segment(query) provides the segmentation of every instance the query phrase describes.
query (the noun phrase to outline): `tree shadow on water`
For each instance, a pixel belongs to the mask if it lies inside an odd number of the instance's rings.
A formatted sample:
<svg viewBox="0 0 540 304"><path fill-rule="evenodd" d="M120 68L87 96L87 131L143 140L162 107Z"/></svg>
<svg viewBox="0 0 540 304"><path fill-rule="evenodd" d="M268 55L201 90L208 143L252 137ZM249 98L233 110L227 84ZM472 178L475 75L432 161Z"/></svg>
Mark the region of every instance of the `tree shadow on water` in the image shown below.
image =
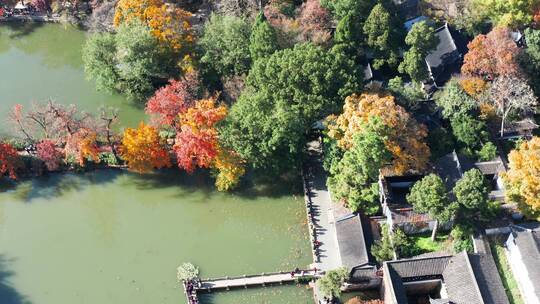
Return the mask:
<svg viewBox="0 0 540 304"><path fill-rule="evenodd" d="M26 22L15 21L11 22L6 22L2 24L10 30L8 36L13 39L21 38L28 35L33 33L36 30L41 27L46 23L42 22Z"/></svg>
<svg viewBox="0 0 540 304"><path fill-rule="evenodd" d="M71 192L78 192L84 190L87 186L104 184L113 182L117 178L124 173L119 170L97 170L93 171L80 173L54 173L24 180L19 183L13 188L8 190L12 190L14 195L17 199L26 203L31 203L36 199L51 199L62 196Z"/></svg>
<svg viewBox="0 0 540 304"><path fill-rule="evenodd" d="M11 261L7 259L4 255L0 255L0 304L31 304L31 302L23 295L16 290L11 284L10 279L14 274L12 271L8 270L8 265Z"/></svg>

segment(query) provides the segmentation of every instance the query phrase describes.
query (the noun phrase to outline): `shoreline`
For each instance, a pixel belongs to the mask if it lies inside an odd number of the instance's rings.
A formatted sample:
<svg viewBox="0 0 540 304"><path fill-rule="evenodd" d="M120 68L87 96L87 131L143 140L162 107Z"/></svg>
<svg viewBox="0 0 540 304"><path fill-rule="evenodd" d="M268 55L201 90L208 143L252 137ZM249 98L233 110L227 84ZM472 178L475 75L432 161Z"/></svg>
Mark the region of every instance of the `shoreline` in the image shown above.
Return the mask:
<svg viewBox="0 0 540 304"><path fill-rule="evenodd" d="M14 16L4 17L0 17L0 22L19 22L24 21L39 22L43 22L58 23L62 22L62 18L59 16L36 15L12 15Z"/></svg>

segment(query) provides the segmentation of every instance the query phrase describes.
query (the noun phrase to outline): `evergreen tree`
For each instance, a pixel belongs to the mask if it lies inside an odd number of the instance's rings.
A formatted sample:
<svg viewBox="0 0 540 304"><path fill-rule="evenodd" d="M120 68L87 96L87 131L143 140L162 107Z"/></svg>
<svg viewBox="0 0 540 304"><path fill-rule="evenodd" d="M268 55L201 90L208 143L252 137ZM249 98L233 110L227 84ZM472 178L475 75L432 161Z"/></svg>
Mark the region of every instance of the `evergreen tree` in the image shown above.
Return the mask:
<svg viewBox="0 0 540 304"><path fill-rule="evenodd" d="M255 61L261 58L267 57L274 53L278 48L277 36L275 30L268 22L265 17L262 11L257 17L252 28L250 39L250 43L249 48L252 60Z"/></svg>
<svg viewBox="0 0 540 304"><path fill-rule="evenodd" d="M388 9L384 5L379 3L373 7L363 27L363 31L365 36L367 45L374 51L374 59L373 64L374 68L379 69L385 64L391 67L396 67L399 61L399 46L403 38L403 34L402 27L394 15L390 13Z"/></svg>

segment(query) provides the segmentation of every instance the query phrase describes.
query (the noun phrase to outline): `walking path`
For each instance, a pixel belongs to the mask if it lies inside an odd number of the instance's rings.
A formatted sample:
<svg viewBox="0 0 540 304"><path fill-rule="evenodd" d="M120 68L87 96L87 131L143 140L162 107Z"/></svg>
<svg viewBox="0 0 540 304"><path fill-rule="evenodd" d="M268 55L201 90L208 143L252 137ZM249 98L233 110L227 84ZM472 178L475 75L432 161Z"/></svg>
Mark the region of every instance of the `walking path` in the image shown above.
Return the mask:
<svg viewBox="0 0 540 304"><path fill-rule="evenodd" d="M287 272L270 273L266 274L235 277L228 277L222 278L201 280L198 285L195 286L195 289L203 291L211 291L219 289L245 288L255 286L263 286L273 284L280 284L294 282L299 279L311 279L315 277L319 277L322 273L312 270L305 271L300 271L295 273Z"/></svg>
<svg viewBox="0 0 540 304"><path fill-rule="evenodd" d="M312 217L313 229L315 230L314 237L319 243L317 260L314 261L316 268L325 271L335 269L341 267L341 260L337 240L333 211L334 206L329 193L326 183L327 176L322 166L322 146L319 140L315 140L307 144L309 159L305 166L304 173L306 182L307 192L312 205Z"/></svg>

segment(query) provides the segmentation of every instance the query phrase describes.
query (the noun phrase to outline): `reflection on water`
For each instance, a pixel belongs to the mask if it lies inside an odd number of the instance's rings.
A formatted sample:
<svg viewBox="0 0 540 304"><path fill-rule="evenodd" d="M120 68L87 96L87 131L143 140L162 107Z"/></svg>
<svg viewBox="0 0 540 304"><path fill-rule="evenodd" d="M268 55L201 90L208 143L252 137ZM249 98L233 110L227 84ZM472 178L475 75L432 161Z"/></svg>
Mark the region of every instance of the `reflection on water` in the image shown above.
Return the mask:
<svg viewBox="0 0 540 304"><path fill-rule="evenodd" d="M209 176L180 174L174 170L144 176L109 170L92 172L79 175L65 174L23 181L16 186L10 184L0 185L0 237L0 255L10 259L0 269L8 269L11 275L4 280L18 294L24 295L31 302L43 304L54 303L183 303L182 290L175 284L175 269L180 263L188 261L200 266L203 276L239 275L305 267L309 264L309 249L305 226L305 216L301 198L285 191L291 185L276 186L273 194L256 196L251 186L233 194L213 192ZM307 303L311 297L309 292L300 287L289 286L284 288L254 290L213 295L208 298L209 303Z"/></svg>
<svg viewBox="0 0 540 304"><path fill-rule="evenodd" d="M120 116L123 126L133 126L143 119L143 105L134 105L129 103L121 96L97 91L93 82L86 80L81 55L81 50L87 35L85 32L68 25L35 23L0 23L0 93L0 135L7 133L12 129L6 129L6 122L7 114L14 104L19 103L27 107L33 102L44 102L51 99L64 104L75 104L82 110L94 112L102 105L112 106L120 109Z"/></svg>

